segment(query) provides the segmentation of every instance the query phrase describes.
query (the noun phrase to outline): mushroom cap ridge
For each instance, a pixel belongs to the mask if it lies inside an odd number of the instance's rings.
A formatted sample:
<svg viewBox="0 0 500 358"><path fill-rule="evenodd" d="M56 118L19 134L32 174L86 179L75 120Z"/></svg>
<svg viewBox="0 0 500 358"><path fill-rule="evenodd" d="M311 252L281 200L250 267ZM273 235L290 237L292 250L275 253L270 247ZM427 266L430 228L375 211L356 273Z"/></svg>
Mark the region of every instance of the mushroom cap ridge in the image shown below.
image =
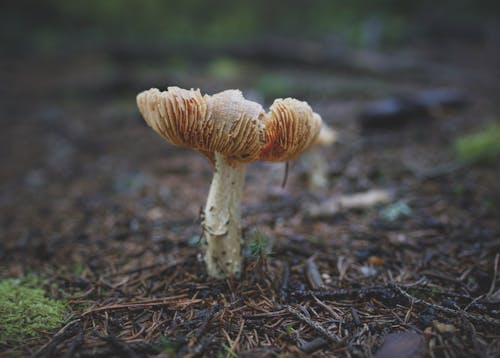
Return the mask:
<svg viewBox="0 0 500 358"><path fill-rule="evenodd" d="M258 160L273 161L285 161L295 158L312 144L318 135L321 125L321 117L313 112L308 104L291 98L276 99L267 115L260 104L245 99L239 90L227 90L211 96L202 96L199 90L187 90L176 87L168 87L167 91L162 92L154 88L140 93L137 97L137 102L140 112L149 126L169 142L175 145L192 148L204 153L214 164L214 151L224 155L230 163L235 162L246 163Z"/></svg>
<svg viewBox="0 0 500 358"><path fill-rule="evenodd" d="M175 145L196 149L207 155L213 164L213 153L218 152L227 157L229 162L249 162L258 160L263 136L264 125L262 119L266 115L259 104L245 99L239 90L227 90L211 96L201 96L200 90L186 90L176 87L168 87L167 91L162 92L154 88L140 93L137 97L137 102L139 109L147 124L165 139Z"/></svg>
<svg viewBox="0 0 500 358"><path fill-rule="evenodd" d="M271 106L270 111L265 119L265 144L261 152L260 160L271 161L287 161L293 159L309 148L317 138L321 128L322 122L321 118L318 114L313 112L310 106L305 102L291 98L281 99L275 100Z"/></svg>

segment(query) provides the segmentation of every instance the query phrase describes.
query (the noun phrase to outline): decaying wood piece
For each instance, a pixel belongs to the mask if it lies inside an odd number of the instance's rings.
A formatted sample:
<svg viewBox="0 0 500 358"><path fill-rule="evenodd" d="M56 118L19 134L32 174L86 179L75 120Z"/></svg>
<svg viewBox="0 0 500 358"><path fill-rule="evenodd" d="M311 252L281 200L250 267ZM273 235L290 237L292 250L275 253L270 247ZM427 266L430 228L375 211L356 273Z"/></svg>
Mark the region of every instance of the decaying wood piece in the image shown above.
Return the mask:
<svg viewBox="0 0 500 358"><path fill-rule="evenodd" d="M307 214L311 217L319 217L335 215L343 210L358 209L366 209L381 204L389 203L393 198L393 194L391 191L382 189L374 189L364 192L346 195L342 195L337 197L333 197L318 204L309 204L305 209Z"/></svg>

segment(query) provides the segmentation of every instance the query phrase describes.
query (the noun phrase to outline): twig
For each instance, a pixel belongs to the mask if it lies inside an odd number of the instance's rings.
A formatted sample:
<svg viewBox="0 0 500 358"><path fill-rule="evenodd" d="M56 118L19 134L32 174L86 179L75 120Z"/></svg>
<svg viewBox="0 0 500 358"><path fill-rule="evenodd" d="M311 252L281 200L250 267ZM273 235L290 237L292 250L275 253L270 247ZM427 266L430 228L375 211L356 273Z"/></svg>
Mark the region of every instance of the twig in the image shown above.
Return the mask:
<svg viewBox="0 0 500 358"><path fill-rule="evenodd" d="M179 355L185 356L189 353L194 354L200 354L206 347L209 342L206 341L206 332L210 322L215 314L221 310L221 307L218 305L208 310L208 313L206 314L198 328L195 330L193 334L189 334L191 337L187 343L182 348L178 350Z"/></svg>
<svg viewBox="0 0 500 358"><path fill-rule="evenodd" d="M161 353L161 347L164 343L163 338L147 341L144 340L126 343L128 347L135 352L138 352L142 354L149 354L151 355ZM83 346L78 352L80 357L94 357L99 356L106 357L116 355L116 349L113 347L109 347L109 345L94 345L90 347ZM173 343L177 343L175 340Z"/></svg>
<svg viewBox="0 0 500 358"><path fill-rule="evenodd" d="M161 299L159 300L154 300L157 302L136 302L125 304L119 304L100 307L88 310L82 314L82 317L94 313L104 311L116 310L121 309L133 309L151 307L167 305L182 305L195 303L202 302L202 299L189 299L181 301L177 299L182 298L186 296L185 295L180 295Z"/></svg>
<svg viewBox="0 0 500 358"><path fill-rule="evenodd" d="M357 327L361 325L361 321L357 312L355 308L353 307L351 307L351 315Z"/></svg>
<svg viewBox="0 0 500 358"><path fill-rule="evenodd" d="M287 291L289 282L290 270L288 263L285 263L284 266L283 272L283 276L280 287L280 297L283 302L286 299L287 295Z"/></svg>
<svg viewBox="0 0 500 358"><path fill-rule="evenodd" d="M335 319L343 319L339 315L332 310L332 308L325 304L325 303L315 296L312 296L319 305L321 306L333 316L331 317L335 317Z"/></svg>
<svg viewBox="0 0 500 358"><path fill-rule="evenodd" d="M208 313L204 318L202 322L198 328L197 328L195 336L197 340L204 335L205 332L213 316L221 310L221 306L218 305L210 309Z"/></svg>
<svg viewBox="0 0 500 358"><path fill-rule="evenodd" d="M469 295L452 292L444 291L439 291L429 287L411 287L412 290L416 290L419 291L432 293L434 295L439 295L448 297L452 297L462 299L471 300L477 300L477 298L474 298Z"/></svg>
<svg viewBox="0 0 500 358"><path fill-rule="evenodd" d="M328 341L321 337L318 337L311 341L305 343L298 347L301 350L306 354L310 354L324 347L328 344Z"/></svg>
<svg viewBox="0 0 500 358"><path fill-rule="evenodd" d="M377 295L384 292L387 292L388 288L387 286L373 286L371 287L362 288L356 289L348 289L326 290L313 290L297 291L291 292L291 297L302 297L315 296L319 298L338 298L342 297L363 296L370 296Z"/></svg>
<svg viewBox="0 0 500 358"><path fill-rule="evenodd" d="M279 317L283 315L286 311L284 310L280 310L278 311L270 312L266 312L254 314L244 314L241 316L245 319L257 319L270 318Z"/></svg>
<svg viewBox="0 0 500 358"><path fill-rule="evenodd" d="M134 350L126 343L115 337L111 335L107 335L109 336L104 336L98 337L101 339L109 343L119 354L119 356L123 357L132 358L138 358L138 356Z"/></svg>
<svg viewBox="0 0 500 358"><path fill-rule="evenodd" d="M79 326L79 331L76 336L73 340L67 351L66 351L62 357L63 358L71 358L75 356L75 353L78 348L82 345L83 341L83 330L81 326Z"/></svg>
<svg viewBox="0 0 500 358"><path fill-rule="evenodd" d="M76 319L68 323L56 333L48 343L40 348L35 354L36 357L51 357L55 351L58 345L67 339L72 337L77 334L80 329L81 331L80 323L80 319Z"/></svg>
<svg viewBox="0 0 500 358"><path fill-rule="evenodd" d="M233 351L238 347L244 327L245 323L245 320L243 319L242 318L239 330L237 336L233 342L233 343L230 348L231 350L232 351Z"/></svg>
<svg viewBox="0 0 500 358"><path fill-rule="evenodd" d="M207 348L209 344L211 344L214 340L214 336L212 335L205 335L200 341L200 342L196 344L192 347L190 349L190 353L194 356L196 357L201 355ZM179 354L180 356L180 351Z"/></svg>
<svg viewBox="0 0 500 358"><path fill-rule="evenodd" d="M495 257L494 266L494 272L490 288L487 294L487 297L491 296L494 292L495 290L496 280L498 273L498 266L500 257L500 253L497 253Z"/></svg>
<svg viewBox="0 0 500 358"><path fill-rule="evenodd" d="M325 329L322 325L315 321L307 317L296 309L289 305L286 305L285 307L287 311L306 324L322 335L327 340L332 343L339 344L343 342L339 337Z"/></svg>
<svg viewBox="0 0 500 358"><path fill-rule="evenodd" d="M464 317L470 320L482 323L496 326L500 326L500 320L487 316L483 316L469 313L462 310L456 310L441 306L442 305L433 304L420 299L413 296L407 292L399 285L393 284L394 289L407 299L415 303L419 303L432 308L438 311L454 315L460 317Z"/></svg>
<svg viewBox="0 0 500 358"><path fill-rule="evenodd" d="M374 286L351 289L323 290L302 290L294 291L289 294L293 297L303 297L314 296L322 298L336 298L360 296L375 296L390 291L394 291L392 285L378 285ZM444 296L453 297L471 300L474 298L464 294L449 292L438 291L428 287L418 286L423 282L417 282L411 284L401 285L401 287L409 288L416 290L427 292Z"/></svg>
<svg viewBox="0 0 500 358"><path fill-rule="evenodd" d="M306 264L305 268L307 281L308 281L310 285L313 290L316 290L324 286L324 284L318 267L314 260L314 256L306 260Z"/></svg>

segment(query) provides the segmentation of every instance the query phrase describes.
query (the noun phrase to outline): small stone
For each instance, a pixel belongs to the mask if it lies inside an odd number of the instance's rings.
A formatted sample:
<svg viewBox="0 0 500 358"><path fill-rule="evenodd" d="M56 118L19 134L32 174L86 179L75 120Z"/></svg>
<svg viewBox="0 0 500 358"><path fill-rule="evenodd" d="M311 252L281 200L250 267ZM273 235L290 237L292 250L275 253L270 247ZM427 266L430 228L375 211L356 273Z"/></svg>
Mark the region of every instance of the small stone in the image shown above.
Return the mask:
<svg viewBox="0 0 500 358"><path fill-rule="evenodd" d="M406 332L390 333L385 337L381 346L374 356L375 358L398 357L404 358L422 357L425 353L425 343L420 334L412 331L408 331Z"/></svg>

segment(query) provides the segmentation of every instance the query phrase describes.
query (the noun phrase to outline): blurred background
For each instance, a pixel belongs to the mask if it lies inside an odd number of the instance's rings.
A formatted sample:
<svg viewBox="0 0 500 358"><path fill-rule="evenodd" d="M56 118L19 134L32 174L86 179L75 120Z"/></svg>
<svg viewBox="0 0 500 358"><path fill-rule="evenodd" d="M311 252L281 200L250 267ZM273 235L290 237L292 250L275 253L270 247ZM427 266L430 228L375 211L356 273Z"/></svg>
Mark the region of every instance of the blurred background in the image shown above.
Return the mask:
<svg viewBox="0 0 500 358"><path fill-rule="evenodd" d="M233 348L257 349L270 344L297 355L296 343L317 338L317 331L303 334L306 324L290 324L279 314L276 322L251 320L257 306L266 306L289 290L385 287L390 281L413 287L425 277L437 295L422 290L421 294L442 306L497 317L500 298L498 271L500 239L500 0L361 0L217 1L195 0L13 0L0 3L0 278L42 277L48 296L65 301L72 320L91 307L182 294L202 301L197 305L119 310L81 316L85 338L65 339L68 355L94 356L111 333L128 342L147 343L171 353L168 342L181 342L179 356L200 349L206 337L212 356L235 356ZM213 171L201 153L168 144L144 123L136 107L136 94L153 86L164 90L169 86L198 89L207 94L238 87L246 97L268 107L277 96L305 99L335 132L335 142L317 146L290 164L284 187L284 163L253 163L248 166L242 208L246 271L241 281L206 283L200 222ZM498 338L486 323L474 326L457 311L457 321L412 302L410 309L391 292L337 303L334 314L311 301L304 306L323 314L322 324L340 332L348 356L372 356L386 333L418 327L437 356L494 356L499 350ZM48 340L46 325L24 336L32 320L13 300L3 299L20 319L10 317L13 345L0 344L1 356L32 356ZM258 337L241 333L239 317L260 332ZM118 340L109 340L119 354L136 355ZM45 356L54 356L58 338L45 345ZM326 286L308 280L313 269ZM41 316L37 297L34 317ZM11 294L11 286L2 285L4 294ZM330 356L343 354L336 345ZM229 314L208 308L223 307ZM26 339L37 333L42 339Z"/></svg>
<svg viewBox="0 0 500 358"><path fill-rule="evenodd" d="M1 67L0 100L0 159L1 256L31 252L38 260L67 255L56 248L64 242L85 244L89 238L129 239L131 234L153 238L162 237L165 220L193 222L205 200L212 169L198 153L170 146L145 126L136 109L135 95L144 89L174 85L210 93L229 88L240 88L247 97L268 106L275 97L289 96L307 100L339 134L335 147L322 149L327 161L328 183L321 189L324 196L366 190L376 186L396 187L420 177L478 157L498 158L499 74L499 1L338 1L208 1L112 0L104 1L2 1L0 15ZM277 193L284 173L281 165L256 163L249 171L246 203L250 205L270 196L297 195L306 185L307 164L293 164L287 191ZM463 137L478 131L474 144L459 144ZM474 185L474 178L457 186L457 192ZM161 228L149 231L153 222Z"/></svg>
<svg viewBox="0 0 500 358"><path fill-rule="evenodd" d="M153 0L146 1L128 0L69 2L58 0L49 0L41 4L35 1L17 1L2 4L2 39L18 49L54 50L115 45L116 47L137 44L165 47L174 44L186 43L195 46L215 46L244 41L258 40L274 35L290 36L298 39L335 40L357 47L381 47L400 45L410 40L441 40L452 37L464 41L485 41L495 36L498 26L496 19L499 8L498 2L491 0L474 1L464 0L438 2L426 0L415 3L388 0L343 2L320 0L307 2L298 0L287 1L285 5L277 1L215 1L208 3L198 0L191 0L180 2Z"/></svg>

